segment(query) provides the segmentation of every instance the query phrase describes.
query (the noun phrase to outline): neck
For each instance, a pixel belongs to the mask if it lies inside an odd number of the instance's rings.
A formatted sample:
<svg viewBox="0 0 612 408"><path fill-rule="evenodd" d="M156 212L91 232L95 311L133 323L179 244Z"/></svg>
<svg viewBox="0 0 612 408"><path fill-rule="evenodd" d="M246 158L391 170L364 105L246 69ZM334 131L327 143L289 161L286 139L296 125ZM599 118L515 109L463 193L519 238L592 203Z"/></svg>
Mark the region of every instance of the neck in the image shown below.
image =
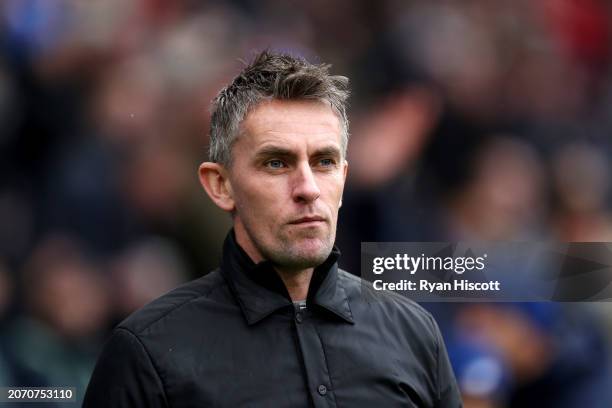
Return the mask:
<svg viewBox="0 0 612 408"><path fill-rule="evenodd" d="M309 268L301 271L284 271L278 268L275 268L282 281L283 281L292 301L301 301L307 299L308 291L313 272L313 268Z"/></svg>
<svg viewBox="0 0 612 408"><path fill-rule="evenodd" d="M301 301L307 298L308 291L314 268L309 268L302 270L289 270L278 267L274 267L277 273L283 282L287 290L292 301ZM244 250L254 263L259 263L265 259L249 238L247 233L241 223L236 222L234 226L236 241L240 246Z"/></svg>

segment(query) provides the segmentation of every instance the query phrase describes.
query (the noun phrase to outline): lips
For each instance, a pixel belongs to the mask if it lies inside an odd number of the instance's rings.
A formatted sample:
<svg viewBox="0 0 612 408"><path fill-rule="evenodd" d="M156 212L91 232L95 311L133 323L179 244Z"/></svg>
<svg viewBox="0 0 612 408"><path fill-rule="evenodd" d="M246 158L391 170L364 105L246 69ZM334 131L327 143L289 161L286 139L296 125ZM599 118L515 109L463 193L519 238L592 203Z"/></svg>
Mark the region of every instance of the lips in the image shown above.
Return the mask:
<svg viewBox="0 0 612 408"><path fill-rule="evenodd" d="M320 222L324 222L327 220L323 217L317 216L306 216L290 222L290 224L296 225L303 224Z"/></svg>

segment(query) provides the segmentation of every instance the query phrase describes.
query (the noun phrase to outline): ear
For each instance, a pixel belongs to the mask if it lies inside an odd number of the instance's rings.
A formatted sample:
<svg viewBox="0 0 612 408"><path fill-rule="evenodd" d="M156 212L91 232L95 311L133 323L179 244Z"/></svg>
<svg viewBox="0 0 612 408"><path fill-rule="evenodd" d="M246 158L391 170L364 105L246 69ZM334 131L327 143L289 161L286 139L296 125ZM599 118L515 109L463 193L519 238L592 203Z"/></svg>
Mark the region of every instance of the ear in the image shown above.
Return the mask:
<svg viewBox="0 0 612 408"><path fill-rule="evenodd" d="M217 163L209 162L203 162L199 168L199 179L204 189L213 202L220 208L225 211L232 212L235 208L235 203L227 171L224 166Z"/></svg>

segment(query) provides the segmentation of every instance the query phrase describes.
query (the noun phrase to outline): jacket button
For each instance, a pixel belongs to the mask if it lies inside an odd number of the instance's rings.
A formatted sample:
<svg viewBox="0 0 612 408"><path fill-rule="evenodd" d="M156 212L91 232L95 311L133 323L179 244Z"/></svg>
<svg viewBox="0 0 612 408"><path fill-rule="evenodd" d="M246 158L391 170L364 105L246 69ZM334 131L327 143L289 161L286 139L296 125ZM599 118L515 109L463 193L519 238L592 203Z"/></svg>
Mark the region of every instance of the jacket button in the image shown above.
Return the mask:
<svg viewBox="0 0 612 408"><path fill-rule="evenodd" d="M318 393L323 396L324 395L326 395L327 391L327 387L324 385L319 385L318 389Z"/></svg>
<svg viewBox="0 0 612 408"><path fill-rule="evenodd" d="M297 323L302 323L303 319L303 314L301 313L296 313L295 320L296 318Z"/></svg>

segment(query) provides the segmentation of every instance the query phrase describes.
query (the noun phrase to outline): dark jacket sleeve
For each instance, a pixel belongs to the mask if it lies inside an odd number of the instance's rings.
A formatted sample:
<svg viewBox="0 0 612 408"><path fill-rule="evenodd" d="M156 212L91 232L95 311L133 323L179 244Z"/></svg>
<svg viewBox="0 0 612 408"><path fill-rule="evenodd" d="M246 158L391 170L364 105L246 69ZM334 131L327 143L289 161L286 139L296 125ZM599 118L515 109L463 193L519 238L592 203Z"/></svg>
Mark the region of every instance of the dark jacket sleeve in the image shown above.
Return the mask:
<svg viewBox="0 0 612 408"><path fill-rule="evenodd" d="M127 407L167 407L167 402L162 383L148 353L141 342L133 333L126 329L118 328L106 344L98 360L87 389L83 404L83 408L108 407L120 408Z"/></svg>
<svg viewBox="0 0 612 408"><path fill-rule="evenodd" d="M463 407L462 399L458 388L453 370L451 365L449 359L443 338L438 327L437 323L433 321L435 336L438 349L438 354L437 358L438 362L437 373L437 384L439 400L435 408L458 408Z"/></svg>

